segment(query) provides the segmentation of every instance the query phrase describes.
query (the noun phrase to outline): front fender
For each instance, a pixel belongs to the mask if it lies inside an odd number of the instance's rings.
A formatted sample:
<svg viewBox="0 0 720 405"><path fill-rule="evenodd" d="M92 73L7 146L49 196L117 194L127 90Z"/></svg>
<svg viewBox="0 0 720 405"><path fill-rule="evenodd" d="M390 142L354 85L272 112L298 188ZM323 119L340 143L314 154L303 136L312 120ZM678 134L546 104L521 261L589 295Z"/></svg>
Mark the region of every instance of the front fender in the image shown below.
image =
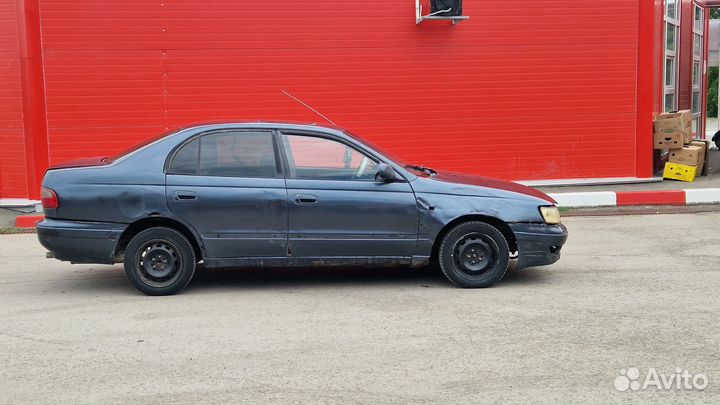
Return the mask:
<svg viewBox="0 0 720 405"><path fill-rule="evenodd" d="M433 245L443 228L458 218L475 215L494 218L507 224L518 223L545 223L539 211L539 205L537 199L519 199L478 196L463 196L426 193L418 193L416 196L418 208L418 241L416 255L421 256L431 256Z"/></svg>

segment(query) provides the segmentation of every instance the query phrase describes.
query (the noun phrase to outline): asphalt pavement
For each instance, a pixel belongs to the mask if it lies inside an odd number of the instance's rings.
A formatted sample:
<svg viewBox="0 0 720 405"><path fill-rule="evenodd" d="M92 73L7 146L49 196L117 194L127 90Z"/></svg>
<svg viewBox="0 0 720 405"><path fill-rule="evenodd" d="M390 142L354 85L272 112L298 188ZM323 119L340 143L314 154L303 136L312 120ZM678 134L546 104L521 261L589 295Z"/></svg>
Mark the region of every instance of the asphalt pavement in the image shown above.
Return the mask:
<svg viewBox="0 0 720 405"><path fill-rule="evenodd" d="M512 272L495 288L476 290L456 289L435 269L224 270L201 271L183 294L169 297L143 297L129 285L120 266L72 265L44 258L44 251L33 235L0 235L0 404L208 403L299 404L375 403L464 404L493 403L520 404L720 404L720 248L720 212L688 214L565 218L571 236L560 261L552 266ZM642 388L652 370L666 380L682 371L708 379L703 390L700 377L695 386L665 389L652 385Z"/></svg>

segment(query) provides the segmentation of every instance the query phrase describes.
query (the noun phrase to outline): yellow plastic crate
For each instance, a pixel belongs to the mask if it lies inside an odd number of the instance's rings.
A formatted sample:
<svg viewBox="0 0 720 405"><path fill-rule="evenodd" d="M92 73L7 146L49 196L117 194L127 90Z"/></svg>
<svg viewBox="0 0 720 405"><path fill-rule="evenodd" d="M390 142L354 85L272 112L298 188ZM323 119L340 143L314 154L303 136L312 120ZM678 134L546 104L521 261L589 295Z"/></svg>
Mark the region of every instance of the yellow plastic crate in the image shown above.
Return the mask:
<svg viewBox="0 0 720 405"><path fill-rule="evenodd" d="M688 182L693 182L696 176L697 172L697 167L675 163L671 163L667 162L665 166L664 173L664 178L678 180Z"/></svg>

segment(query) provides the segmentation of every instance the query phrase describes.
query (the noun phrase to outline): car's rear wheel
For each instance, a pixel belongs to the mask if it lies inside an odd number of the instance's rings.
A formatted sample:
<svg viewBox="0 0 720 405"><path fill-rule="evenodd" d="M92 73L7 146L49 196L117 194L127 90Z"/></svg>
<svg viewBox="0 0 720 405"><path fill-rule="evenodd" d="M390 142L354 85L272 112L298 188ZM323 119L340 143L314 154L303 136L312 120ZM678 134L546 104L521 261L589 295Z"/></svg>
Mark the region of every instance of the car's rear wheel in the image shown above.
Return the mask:
<svg viewBox="0 0 720 405"><path fill-rule="evenodd" d="M459 224L449 231L444 237L439 248L439 264L446 277L457 286L465 288L479 288L492 286L503 278L509 266L509 248L507 240L499 230L488 223L477 221L472 221Z"/></svg>
<svg viewBox="0 0 720 405"><path fill-rule="evenodd" d="M127 276L131 283L140 291L148 295L171 295L177 293L187 286L194 274L196 261L193 247L186 237L171 228L163 227L153 227L140 232L132 238L125 251L124 264Z"/></svg>

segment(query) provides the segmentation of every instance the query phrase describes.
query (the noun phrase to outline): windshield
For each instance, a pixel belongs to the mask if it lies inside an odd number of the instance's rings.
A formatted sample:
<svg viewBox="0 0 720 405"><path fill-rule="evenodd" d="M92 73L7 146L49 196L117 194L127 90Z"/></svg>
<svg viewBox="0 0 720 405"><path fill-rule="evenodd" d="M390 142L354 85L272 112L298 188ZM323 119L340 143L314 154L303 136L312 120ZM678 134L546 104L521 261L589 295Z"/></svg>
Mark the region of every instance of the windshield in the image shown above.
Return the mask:
<svg viewBox="0 0 720 405"><path fill-rule="evenodd" d="M411 164L400 158L394 153L379 147L363 138L353 134L348 131L345 131L345 134L366 145L392 160L397 164L407 169L412 170L416 174L424 176L432 176L437 174L437 172L430 168L422 166L424 165Z"/></svg>
<svg viewBox="0 0 720 405"><path fill-rule="evenodd" d="M399 157L394 153L386 150L361 137L349 132L350 131L345 131L344 133L349 136L353 138L362 144L366 145L371 148L390 159L397 164L404 167L408 164L404 160Z"/></svg>

